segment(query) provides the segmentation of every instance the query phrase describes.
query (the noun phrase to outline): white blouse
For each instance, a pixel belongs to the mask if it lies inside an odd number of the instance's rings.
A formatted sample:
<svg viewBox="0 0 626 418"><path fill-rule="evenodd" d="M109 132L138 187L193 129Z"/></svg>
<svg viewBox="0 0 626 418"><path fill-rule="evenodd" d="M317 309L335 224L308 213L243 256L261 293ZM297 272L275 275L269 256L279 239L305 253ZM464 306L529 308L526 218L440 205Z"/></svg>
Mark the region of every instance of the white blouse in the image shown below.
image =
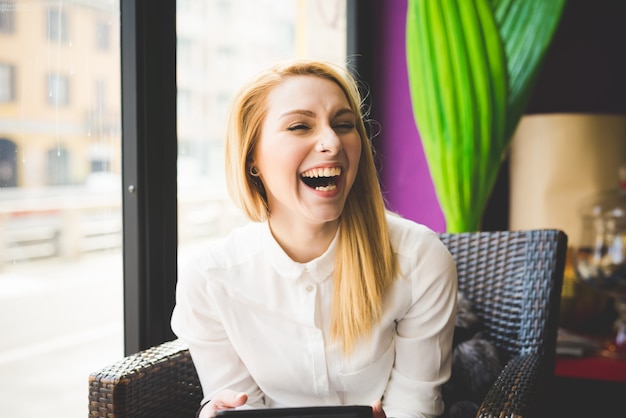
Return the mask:
<svg viewBox="0 0 626 418"><path fill-rule="evenodd" d="M267 223L253 223L233 231L228 237L211 244L207 251L191 261L181 273L177 286L176 304L171 323L176 335L187 342L207 401L220 391L227 388L248 393L248 407L275 407L329 405L369 405L377 399L383 399L383 407L388 417L425 417L442 414L441 386L450 376L452 342L456 304L456 269L450 254L434 232L424 226L390 214L388 220L392 244L398 257L401 273L384 298L383 314L379 323L374 326L371 337L360 342L349 356L343 354L341 344L329 338L330 310L333 288L332 272L337 236L322 256L307 263L294 262L275 241Z"/></svg>

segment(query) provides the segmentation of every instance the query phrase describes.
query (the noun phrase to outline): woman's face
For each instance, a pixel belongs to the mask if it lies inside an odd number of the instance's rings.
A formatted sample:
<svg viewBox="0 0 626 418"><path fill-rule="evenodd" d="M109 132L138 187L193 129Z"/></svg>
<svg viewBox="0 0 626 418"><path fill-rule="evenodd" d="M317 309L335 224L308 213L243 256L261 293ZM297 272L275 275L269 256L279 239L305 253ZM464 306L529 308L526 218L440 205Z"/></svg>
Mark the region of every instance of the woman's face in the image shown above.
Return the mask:
<svg viewBox="0 0 626 418"><path fill-rule="evenodd" d="M252 164L257 167L266 190L271 220L283 222L289 225L300 223L320 224L337 220L342 212L349 192L356 177L361 151L361 139L356 128L356 118L342 89L332 81L311 75L289 76L270 92L267 98L267 113L262 125L261 136L255 149Z"/></svg>

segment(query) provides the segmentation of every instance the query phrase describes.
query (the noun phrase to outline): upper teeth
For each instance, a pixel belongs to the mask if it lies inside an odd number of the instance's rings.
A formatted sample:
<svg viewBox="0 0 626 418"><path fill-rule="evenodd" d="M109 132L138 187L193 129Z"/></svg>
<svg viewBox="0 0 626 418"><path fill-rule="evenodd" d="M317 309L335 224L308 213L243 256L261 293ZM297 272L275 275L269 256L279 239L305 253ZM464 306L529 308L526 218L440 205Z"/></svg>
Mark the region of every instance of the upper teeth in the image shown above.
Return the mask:
<svg viewBox="0 0 626 418"><path fill-rule="evenodd" d="M330 177L339 176L341 173L341 167L333 167L331 168L316 168L305 171L302 175L304 177L316 178L323 177Z"/></svg>

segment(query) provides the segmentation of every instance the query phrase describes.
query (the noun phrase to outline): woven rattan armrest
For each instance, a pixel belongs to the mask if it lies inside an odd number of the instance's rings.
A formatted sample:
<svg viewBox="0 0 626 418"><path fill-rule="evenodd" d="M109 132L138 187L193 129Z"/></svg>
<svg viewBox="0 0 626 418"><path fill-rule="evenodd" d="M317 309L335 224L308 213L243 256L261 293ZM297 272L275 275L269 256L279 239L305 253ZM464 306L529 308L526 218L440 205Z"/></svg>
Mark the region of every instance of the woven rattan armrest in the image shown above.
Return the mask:
<svg viewBox="0 0 626 418"><path fill-rule="evenodd" d="M514 357L506 365L489 390L478 411L477 417L526 417L533 416L536 411L531 410L530 405L535 405L541 391L540 385L544 385L543 378L539 374L542 369L540 364L544 359L540 354L533 353Z"/></svg>
<svg viewBox="0 0 626 418"><path fill-rule="evenodd" d="M178 418L193 417L200 404L202 393L196 371L186 346L181 340L174 340L126 357L120 361L89 375L89 417L127 418L158 417Z"/></svg>

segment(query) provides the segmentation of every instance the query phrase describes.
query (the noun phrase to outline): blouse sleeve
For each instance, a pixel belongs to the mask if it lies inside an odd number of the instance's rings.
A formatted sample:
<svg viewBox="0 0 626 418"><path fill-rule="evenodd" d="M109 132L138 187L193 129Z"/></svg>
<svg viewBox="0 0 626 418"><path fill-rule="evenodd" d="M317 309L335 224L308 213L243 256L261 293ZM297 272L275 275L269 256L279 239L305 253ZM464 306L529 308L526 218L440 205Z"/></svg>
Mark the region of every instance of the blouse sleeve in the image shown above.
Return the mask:
<svg viewBox="0 0 626 418"><path fill-rule="evenodd" d="M263 407L263 395L234 349L226 333L210 291L209 279L195 260L180 273L176 291L176 305L173 312L171 322L172 329L176 335L188 344L190 353L199 377L204 396L203 403L208 401L217 393L225 389L229 389L248 393L247 406Z"/></svg>
<svg viewBox="0 0 626 418"><path fill-rule="evenodd" d="M455 264L447 249L434 232L430 232L420 240L413 240L411 251L402 250L404 255L411 259L406 264L411 266L405 277L410 283L412 296L412 304L402 317L397 320L395 343L396 354L395 361L383 400L383 406L388 417L424 417L437 416L443 413L444 405L441 396L441 386L449 379L451 371L451 354L456 312L457 276Z"/></svg>

